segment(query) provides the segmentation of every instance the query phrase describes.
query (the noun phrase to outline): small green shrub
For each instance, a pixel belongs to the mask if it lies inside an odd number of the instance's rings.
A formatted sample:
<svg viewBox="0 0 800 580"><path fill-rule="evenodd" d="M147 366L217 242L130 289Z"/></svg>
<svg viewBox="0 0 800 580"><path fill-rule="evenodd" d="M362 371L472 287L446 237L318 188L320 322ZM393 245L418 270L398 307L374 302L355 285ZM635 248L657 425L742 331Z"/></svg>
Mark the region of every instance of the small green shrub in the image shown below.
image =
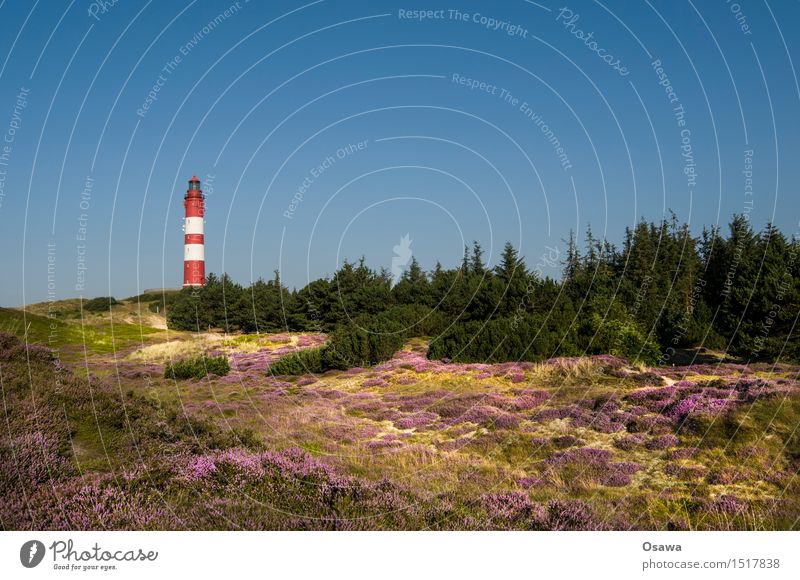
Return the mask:
<svg viewBox="0 0 800 580"><path fill-rule="evenodd" d="M364 328L353 325L341 326L333 332L325 355L330 368L346 369L354 367L362 367L374 365L389 359L404 345L405 337L400 332L400 325L379 319L368 328Z"/></svg>
<svg viewBox="0 0 800 580"><path fill-rule="evenodd" d="M277 375L299 375L307 373L311 373L315 374L325 372L328 368L325 363L325 351L327 347L308 349L296 352L282 358L272 363L269 368L270 374Z"/></svg>
<svg viewBox="0 0 800 580"><path fill-rule="evenodd" d="M110 307L119 303L114 297L110 296L106 297L98 297L84 302L83 309L94 313L106 312L110 310Z"/></svg>
<svg viewBox="0 0 800 580"><path fill-rule="evenodd" d="M177 379L202 378L209 374L213 374L219 376L226 376L230 370L230 365L226 356L209 357L204 355L196 358L188 359L167 364L165 368L164 378Z"/></svg>
<svg viewBox="0 0 800 580"><path fill-rule="evenodd" d="M350 368L371 366L390 359L403 345L406 339L402 324L378 315L371 323L364 327L353 324L339 326L332 334L329 343L320 348L302 350L282 358L270 365L269 373L273 375L297 375L309 373L318 374L332 369L345 370Z"/></svg>
<svg viewBox="0 0 800 580"><path fill-rule="evenodd" d="M610 354L623 357L632 362L640 362L652 365L656 364L662 355L658 344L640 325L631 318L625 319L610 319L602 320L599 316L595 316L594 323L597 330L592 350L600 354Z"/></svg>

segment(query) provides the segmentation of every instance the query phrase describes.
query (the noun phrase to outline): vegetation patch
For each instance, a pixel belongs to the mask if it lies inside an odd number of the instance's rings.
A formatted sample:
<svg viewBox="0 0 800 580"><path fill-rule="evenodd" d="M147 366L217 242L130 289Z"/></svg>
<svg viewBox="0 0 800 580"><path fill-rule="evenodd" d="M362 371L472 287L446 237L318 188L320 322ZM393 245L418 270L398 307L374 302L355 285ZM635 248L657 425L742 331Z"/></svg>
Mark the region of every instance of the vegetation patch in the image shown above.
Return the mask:
<svg viewBox="0 0 800 580"><path fill-rule="evenodd" d="M167 364L164 373L164 377L169 379L180 380L195 378L202 378L208 375L225 376L230 370L230 365L227 357L223 356L210 357L208 356L201 356Z"/></svg>

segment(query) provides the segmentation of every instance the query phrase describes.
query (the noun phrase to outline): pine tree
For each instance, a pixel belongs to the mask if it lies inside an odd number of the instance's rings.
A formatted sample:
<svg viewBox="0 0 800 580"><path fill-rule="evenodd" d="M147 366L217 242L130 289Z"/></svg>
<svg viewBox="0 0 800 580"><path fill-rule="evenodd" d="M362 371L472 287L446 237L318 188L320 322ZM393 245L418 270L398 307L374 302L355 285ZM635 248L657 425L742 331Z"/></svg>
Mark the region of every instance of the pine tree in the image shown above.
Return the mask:
<svg viewBox="0 0 800 580"><path fill-rule="evenodd" d="M480 243L474 240L473 244L472 255L470 263L472 274L480 276L484 275L486 271L486 267L482 259L483 252Z"/></svg>

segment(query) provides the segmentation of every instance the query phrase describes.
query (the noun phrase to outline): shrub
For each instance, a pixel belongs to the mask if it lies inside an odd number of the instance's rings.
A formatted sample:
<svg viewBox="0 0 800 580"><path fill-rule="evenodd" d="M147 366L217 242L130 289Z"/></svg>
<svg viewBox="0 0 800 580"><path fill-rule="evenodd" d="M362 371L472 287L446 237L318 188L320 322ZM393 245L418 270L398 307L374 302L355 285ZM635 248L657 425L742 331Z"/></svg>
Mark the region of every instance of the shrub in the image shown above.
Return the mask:
<svg viewBox="0 0 800 580"><path fill-rule="evenodd" d="M632 362L641 362L647 364L656 364L661 356L659 345L652 339L639 323L635 322L632 317L626 317L622 319L608 319L602 320L596 315L593 321L597 330L593 346L593 350L606 354L621 356Z"/></svg>
<svg viewBox="0 0 800 580"><path fill-rule="evenodd" d="M98 297L84 302L83 309L94 313L106 312L109 311L111 306L119 304L119 303L112 295L107 297Z"/></svg>
<svg viewBox="0 0 800 580"><path fill-rule="evenodd" d="M332 369L345 370L370 366L390 359L405 343L407 336L404 332L405 328L414 324L407 320L402 322L394 320L389 316L381 315L369 321L362 318L354 323L337 327L331 335L329 342L323 347L315 349L305 349L284 357L270 365L270 374L275 375L300 375L309 373L318 374ZM407 308L406 315L412 311Z"/></svg>
<svg viewBox="0 0 800 580"><path fill-rule="evenodd" d="M326 361L329 368L335 368L344 370L353 367L364 367L373 365L389 359L402 347L405 341L405 337L400 331L400 324L380 319L366 328L353 325L339 327L333 333L326 352Z"/></svg>
<svg viewBox="0 0 800 580"><path fill-rule="evenodd" d="M226 356L209 357L204 355L203 356L170 363L166 365L164 374L165 378L176 379L202 378L209 374L213 374L219 376L226 376L230 370L230 365Z"/></svg>
<svg viewBox="0 0 800 580"><path fill-rule="evenodd" d="M327 347L324 346L319 348L301 350L284 357L270 364L269 369L270 374L275 375L301 375L309 373L316 374L321 373L327 370L325 360L325 351Z"/></svg>
<svg viewBox="0 0 800 580"><path fill-rule="evenodd" d="M424 305L413 304L392 307L374 317L357 319L358 324L366 328L389 328L408 337L425 336L432 336L440 334L448 325L449 319L439 311Z"/></svg>
<svg viewBox="0 0 800 580"><path fill-rule="evenodd" d="M469 363L473 362L498 363L513 361L526 361L537 362L547 358L557 351L562 335L550 320L546 320L538 316L527 316L521 319L505 318L494 319L487 322L478 321L458 322L431 342L428 354L429 359L434 360L446 358L454 362Z"/></svg>

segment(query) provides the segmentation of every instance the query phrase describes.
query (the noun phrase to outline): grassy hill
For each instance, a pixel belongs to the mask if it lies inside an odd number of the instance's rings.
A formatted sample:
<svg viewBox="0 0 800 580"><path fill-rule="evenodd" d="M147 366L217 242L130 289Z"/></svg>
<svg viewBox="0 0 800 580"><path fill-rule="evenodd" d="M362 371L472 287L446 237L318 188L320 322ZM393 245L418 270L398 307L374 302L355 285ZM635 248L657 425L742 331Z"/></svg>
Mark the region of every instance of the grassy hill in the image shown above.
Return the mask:
<svg viewBox="0 0 800 580"><path fill-rule="evenodd" d="M116 320L111 316L88 316L81 320L70 319L64 320L26 311L0 307L0 332L10 333L28 342L44 345L54 349L62 349L81 350L85 347L89 351L97 354L108 353L155 336L163 330L151 326L127 323ZM41 313L42 308L36 307L33 311Z"/></svg>

